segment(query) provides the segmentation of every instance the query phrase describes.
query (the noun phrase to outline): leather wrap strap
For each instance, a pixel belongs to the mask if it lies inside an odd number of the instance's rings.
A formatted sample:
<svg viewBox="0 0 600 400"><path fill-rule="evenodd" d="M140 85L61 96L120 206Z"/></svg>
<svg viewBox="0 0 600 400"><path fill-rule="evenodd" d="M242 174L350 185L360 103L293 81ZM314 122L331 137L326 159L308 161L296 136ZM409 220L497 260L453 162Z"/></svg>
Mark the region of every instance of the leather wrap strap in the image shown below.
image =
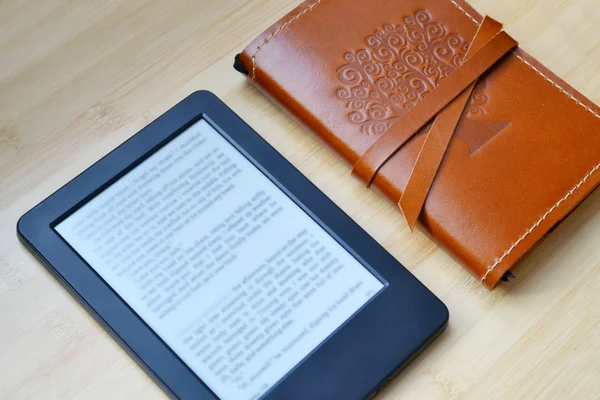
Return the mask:
<svg viewBox="0 0 600 400"><path fill-rule="evenodd" d="M467 104L478 78L494 65L511 50L519 44L502 30L502 24L486 16L478 30L466 55L466 61L397 121L362 155L353 168L353 174L370 185L380 169L400 148L431 120L435 119L421 150L401 199L399 205L411 229L415 225L453 134Z"/></svg>

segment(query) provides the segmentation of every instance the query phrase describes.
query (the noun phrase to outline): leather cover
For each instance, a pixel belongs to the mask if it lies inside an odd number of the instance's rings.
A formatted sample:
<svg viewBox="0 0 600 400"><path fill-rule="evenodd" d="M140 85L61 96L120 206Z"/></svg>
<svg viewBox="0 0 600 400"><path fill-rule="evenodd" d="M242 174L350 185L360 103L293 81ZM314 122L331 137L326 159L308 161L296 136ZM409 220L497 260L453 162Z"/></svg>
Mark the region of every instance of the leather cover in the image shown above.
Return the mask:
<svg viewBox="0 0 600 400"><path fill-rule="evenodd" d="M418 215L421 227L439 244L445 248L488 288L495 287L508 270L592 191L600 181L600 109L522 50L495 35L501 26L482 17L463 0L312 0L303 3L254 40L237 59L237 68L246 70L251 81L323 139L355 168L355 175L379 189L394 202L398 202L409 223ZM398 146L399 134L416 115L429 123ZM452 82L459 93L439 95ZM483 56L486 46L479 34L495 42ZM466 78L459 82L460 75L475 75L476 83ZM372 159L370 155L382 148L385 154ZM468 64L485 68L472 74ZM436 104L438 94L445 102ZM493 60L508 51L498 62Z"/></svg>

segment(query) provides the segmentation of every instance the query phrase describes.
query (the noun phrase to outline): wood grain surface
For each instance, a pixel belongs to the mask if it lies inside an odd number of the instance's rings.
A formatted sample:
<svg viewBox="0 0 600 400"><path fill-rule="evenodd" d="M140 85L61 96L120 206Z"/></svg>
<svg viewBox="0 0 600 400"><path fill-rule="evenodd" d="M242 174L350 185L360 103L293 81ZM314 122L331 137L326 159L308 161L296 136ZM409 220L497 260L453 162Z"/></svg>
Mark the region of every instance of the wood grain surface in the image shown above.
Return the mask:
<svg viewBox="0 0 600 400"><path fill-rule="evenodd" d="M518 278L490 293L421 233L410 233L395 206L348 175L350 168L253 88L232 67L234 54L296 4L298 0L127 0L38 0L0 0L0 399L163 399L165 395L18 241L15 228L18 217L196 89L211 89L325 192L446 303L452 315L448 330L382 393L381 399L521 399L600 399L600 190L592 195L522 263L517 272ZM596 103L600 102L600 8L597 0L472 0L473 7L500 20L524 48Z"/></svg>

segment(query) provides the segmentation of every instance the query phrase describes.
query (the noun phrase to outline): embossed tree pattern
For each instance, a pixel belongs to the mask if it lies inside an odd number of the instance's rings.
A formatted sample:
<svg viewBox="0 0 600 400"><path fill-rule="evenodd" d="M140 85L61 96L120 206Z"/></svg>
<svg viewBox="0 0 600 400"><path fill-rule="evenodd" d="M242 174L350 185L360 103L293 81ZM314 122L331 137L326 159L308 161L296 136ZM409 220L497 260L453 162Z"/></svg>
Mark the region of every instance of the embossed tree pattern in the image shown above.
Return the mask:
<svg viewBox="0 0 600 400"><path fill-rule="evenodd" d="M449 33L447 28L439 22L433 21L430 14L423 9L412 15L406 16L402 24L386 24L365 39L366 48L344 54L345 65L338 70L338 75L344 86L338 89L336 93L337 97L346 102L350 120L360 126L363 133L371 135L384 133L405 113L413 107L462 64L470 44L457 34ZM481 79L469 101L466 117L461 119L456 134L468 144L471 154L510 124L496 123L469 118L469 116L486 113L484 106L488 101L485 80Z"/></svg>

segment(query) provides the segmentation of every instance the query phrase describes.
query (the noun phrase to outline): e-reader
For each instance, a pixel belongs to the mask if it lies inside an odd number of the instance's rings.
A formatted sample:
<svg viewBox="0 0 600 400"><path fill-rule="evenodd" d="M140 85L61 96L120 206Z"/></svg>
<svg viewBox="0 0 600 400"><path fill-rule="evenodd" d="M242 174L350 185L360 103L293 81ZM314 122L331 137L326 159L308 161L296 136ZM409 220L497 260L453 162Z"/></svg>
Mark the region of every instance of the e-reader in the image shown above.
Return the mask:
<svg viewBox="0 0 600 400"><path fill-rule="evenodd" d="M448 309L404 267L212 93L203 91L194 93L72 180L23 216L18 223L18 234L24 243L172 397L183 399L229 400L362 399L373 395L447 325Z"/></svg>

